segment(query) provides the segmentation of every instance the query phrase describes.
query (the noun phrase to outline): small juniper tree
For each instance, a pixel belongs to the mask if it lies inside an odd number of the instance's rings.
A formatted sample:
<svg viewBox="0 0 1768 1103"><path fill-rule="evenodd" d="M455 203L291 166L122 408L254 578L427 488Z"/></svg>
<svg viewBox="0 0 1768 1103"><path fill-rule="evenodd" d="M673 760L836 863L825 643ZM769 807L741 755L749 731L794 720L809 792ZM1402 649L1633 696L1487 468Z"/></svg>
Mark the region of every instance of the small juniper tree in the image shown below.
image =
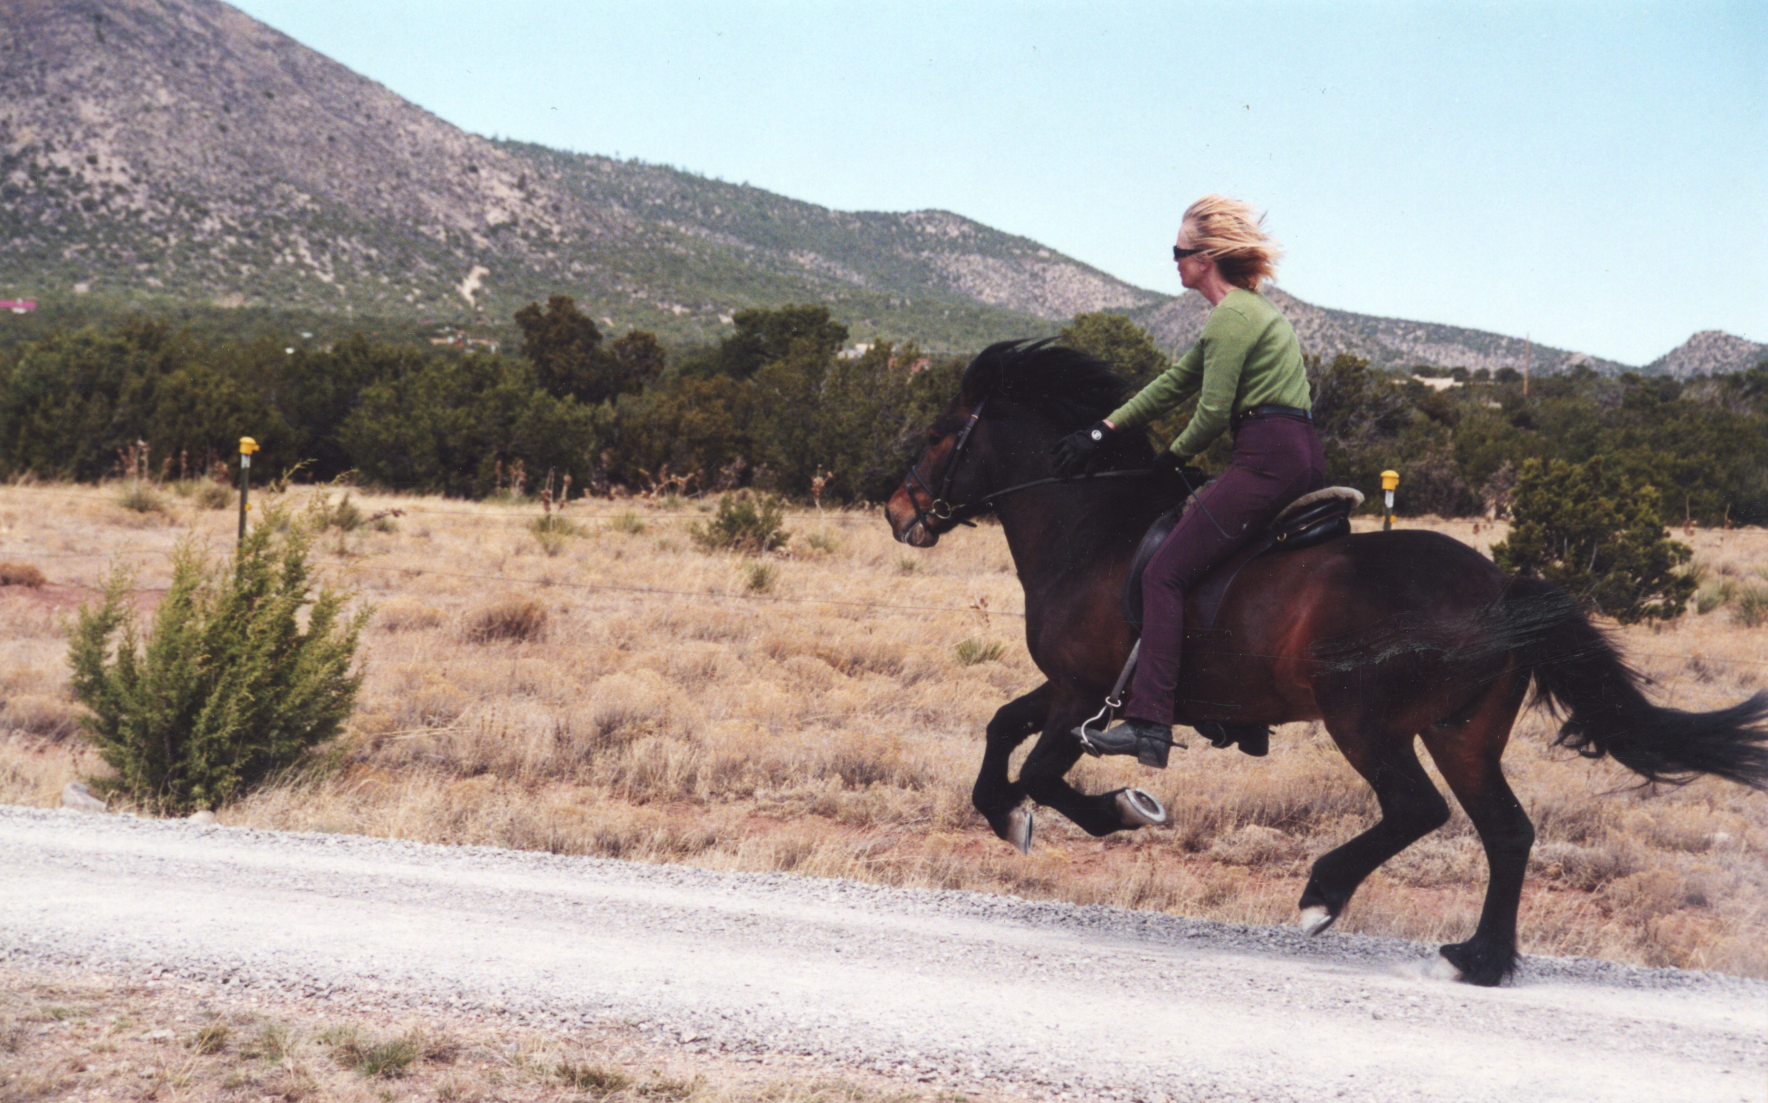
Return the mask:
<svg viewBox="0 0 1768 1103"><path fill-rule="evenodd" d="M307 560L315 526L271 511L247 534L233 562L217 562L188 539L174 552L172 584L153 615L151 636L142 640L132 599L133 573L121 567L112 572L100 604L80 608L70 647L73 693L91 713L82 719L82 731L119 775L103 785L167 815L216 807L261 785L337 735L352 709L361 676L351 665L369 609L346 613L348 595L327 586L314 587Z"/></svg>
<svg viewBox="0 0 1768 1103"><path fill-rule="evenodd" d="M1525 461L1517 475L1511 506L1513 523L1509 537L1493 548L1493 558L1505 570L1535 572L1625 625L1651 619L1671 619L1681 614L1697 583L1691 575L1675 570L1691 558L1691 549L1669 538L1661 519L1658 491L1607 469L1599 456L1581 464L1533 459Z"/></svg>
<svg viewBox="0 0 1768 1103"><path fill-rule="evenodd" d="M689 531L696 544L708 551L727 550L747 554L759 554L773 551L785 546L791 535L781 527L785 504L770 495L757 500L751 495L726 495L721 497L714 519L704 525L694 524Z"/></svg>

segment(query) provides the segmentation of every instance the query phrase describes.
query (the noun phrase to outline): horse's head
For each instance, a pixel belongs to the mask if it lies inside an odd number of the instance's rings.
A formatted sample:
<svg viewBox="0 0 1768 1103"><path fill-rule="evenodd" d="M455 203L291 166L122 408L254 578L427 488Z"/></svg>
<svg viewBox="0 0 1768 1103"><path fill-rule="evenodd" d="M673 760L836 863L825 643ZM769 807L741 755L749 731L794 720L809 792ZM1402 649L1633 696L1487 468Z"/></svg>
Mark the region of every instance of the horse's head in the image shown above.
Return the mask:
<svg viewBox="0 0 1768 1103"><path fill-rule="evenodd" d="M1057 436L1108 414L1122 399L1126 385L1101 362L1084 353L1045 341L1005 341L986 348L966 369L960 389L929 430L925 448L885 507L895 539L916 547L930 547L948 530L994 508L989 496L1005 486L1050 475L1049 450Z"/></svg>

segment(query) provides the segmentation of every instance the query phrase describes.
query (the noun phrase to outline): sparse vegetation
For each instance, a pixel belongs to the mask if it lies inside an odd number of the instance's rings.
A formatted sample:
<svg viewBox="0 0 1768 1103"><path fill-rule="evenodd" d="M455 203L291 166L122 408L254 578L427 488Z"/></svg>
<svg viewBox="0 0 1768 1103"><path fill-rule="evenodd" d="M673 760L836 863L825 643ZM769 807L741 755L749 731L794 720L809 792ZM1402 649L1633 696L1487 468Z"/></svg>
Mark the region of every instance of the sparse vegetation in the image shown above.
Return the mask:
<svg viewBox="0 0 1768 1103"><path fill-rule="evenodd" d="M997 640L988 640L973 637L960 641L955 648L956 659L960 665L969 666L998 660L1004 652L1004 644Z"/></svg>
<svg viewBox="0 0 1768 1103"><path fill-rule="evenodd" d="M224 1049L231 1034L231 1028L222 1022L210 1022L199 1028L191 1037L190 1044L194 1051L202 1055L212 1055L220 1052Z"/></svg>
<svg viewBox="0 0 1768 1103"><path fill-rule="evenodd" d="M789 1070L692 1054L650 1041L640 1031L618 1026L574 1030L525 1028L483 1017L334 1011L324 1015L239 998L239 993L194 993L186 987L135 983L116 977L0 966L0 1095L9 1100L120 1098L197 1100L270 1099L307 1103L332 1100L551 1103L564 1099L635 1103L899 1103L965 1098L914 1082L863 1085L842 1080L842 1071L805 1062ZM182 1024L202 1022L192 1033Z"/></svg>
<svg viewBox="0 0 1768 1103"><path fill-rule="evenodd" d="M1253 923L1290 921L1312 858L1368 826L1375 809L1368 789L1315 725L1280 727L1267 760L1192 745L1158 775L1124 760L1083 760L1076 781L1094 791L1132 784L1148 788L1173 810L1173 827L1097 841L1048 816L1028 858L997 842L968 804L984 727L996 707L1038 681L1017 638L1021 597L997 528L985 524L916 553L894 543L875 512L784 513L781 525L838 536L831 551L738 561L699 553L686 534L712 516L635 501L574 501L574 517L591 531L554 558L533 553L532 511L434 498L383 499L358 489L361 509L405 508L409 522L393 535L357 530L358 553L334 568L375 600L347 762L335 773L262 789L219 810L224 824L343 831L728 868L771 870L1109 904ZM1520 929L1525 953L1573 953L1767 976L1767 811L1758 795L1708 780L1656 794L1631 789L1631 776L1551 748L1550 718L1532 711L1519 722L1505 765L1540 834ZM32 591L0 587L0 800L53 805L67 780L108 771L83 742L56 735L73 722L64 640ZM45 485L0 486L0 512L19 538L77 553L57 562L58 584L100 585L110 556L127 547L146 603L168 587L178 528L138 526L103 494ZM1429 940L1463 935L1478 911L1484 857L1459 811L1452 822L1378 871L1341 921L1346 929ZM1760 637L1728 607L1615 631L1631 660L1658 683L1655 696L1678 708L1720 708L1763 686ZM1679 531L1713 579L1753 585L1768 562L1768 535L1754 529ZM1455 522L1440 528L1482 548L1507 535L1504 524ZM230 543L232 517L193 511L183 522ZM748 600L748 569L778 570L767 601ZM258 1027L235 1026L227 1052L265 1049ZM642 541L621 537L610 524L623 513L646 526Z"/></svg>

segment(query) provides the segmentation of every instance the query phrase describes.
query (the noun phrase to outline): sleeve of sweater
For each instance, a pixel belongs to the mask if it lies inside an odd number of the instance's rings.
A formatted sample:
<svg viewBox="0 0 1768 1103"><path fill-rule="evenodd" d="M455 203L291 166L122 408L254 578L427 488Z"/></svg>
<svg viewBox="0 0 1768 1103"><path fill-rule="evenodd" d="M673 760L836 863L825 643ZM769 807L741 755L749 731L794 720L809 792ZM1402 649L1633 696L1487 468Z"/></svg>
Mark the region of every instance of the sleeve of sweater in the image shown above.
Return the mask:
<svg viewBox="0 0 1768 1103"><path fill-rule="evenodd" d="M1152 381L1105 418L1120 430L1139 428L1185 400L1199 388L1202 372L1202 345L1201 341L1182 356L1173 366Z"/></svg>
<svg viewBox="0 0 1768 1103"><path fill-rule="evenodd" d="M1242 371L1255 334L1249 318L1231 306L1213 310L1197 343L1173 366L1107 418L1120 429L1142 426L1201 390L1201 398L1192 419L1169 449L1186 458L1198 454L1229 425Z"/></svg>

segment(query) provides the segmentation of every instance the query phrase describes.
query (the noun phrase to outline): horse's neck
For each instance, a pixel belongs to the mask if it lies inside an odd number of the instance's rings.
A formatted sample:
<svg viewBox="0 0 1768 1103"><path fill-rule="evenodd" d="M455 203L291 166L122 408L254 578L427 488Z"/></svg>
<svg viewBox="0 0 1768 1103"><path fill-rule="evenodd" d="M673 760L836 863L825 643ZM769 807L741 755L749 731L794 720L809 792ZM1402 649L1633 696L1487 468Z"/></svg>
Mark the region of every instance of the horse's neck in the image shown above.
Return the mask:
<svg viewBox="0 0 1768 1103"><path fill-rule="evenodd" d="M1002 500L996 510L1021 582L1028 590L1041 589L1065 577L1093 574L1113 558L1125 559L1134 548L1135 536L1126 536L1129 528L1141 532L1140 518L1130 518L1118 495L1087 492L1077 487L1053 487L1025 492Z"/></svg>

